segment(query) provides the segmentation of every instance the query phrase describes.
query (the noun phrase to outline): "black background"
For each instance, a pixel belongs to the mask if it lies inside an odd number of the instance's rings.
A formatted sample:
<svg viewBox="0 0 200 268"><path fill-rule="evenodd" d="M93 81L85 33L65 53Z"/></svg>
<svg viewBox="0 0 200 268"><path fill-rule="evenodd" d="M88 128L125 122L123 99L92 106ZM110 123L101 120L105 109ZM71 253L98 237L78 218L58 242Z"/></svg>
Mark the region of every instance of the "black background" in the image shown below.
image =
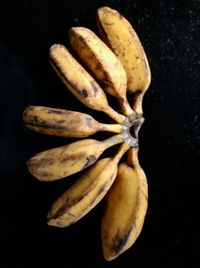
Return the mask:
<svg viewBox="0 0 200 268"><path fill-rule="evenodd" d="M52 0L36 1L0 1L0 148L0 231L1 251L0 267L76 267L79 262L85 267L135 267L140 268L149 267L200 267L196 261L200 248L199 224L197 219L200 211L199 205L200 169L199 165L200 149L200 131L199 127L200 93L199 71L200 61L200 2L196 0L184 1L131 0L95 1L58 1ZM50 183L39 182L29 174L26 168L26 159L43 150L65 144L65 139L45 136L32 132L24 126L21 117L23 109L29 105L38 105L87 111L65 88L51 68L48 59L48 48L54 43L62 43L67 45L67 30L72 26L87 26L96 32L95 19L96 8L107 5L120 11L134 26L142 42L148 57L152 73L152 82L144 100L144 113L146 121L140 133L140 161L148 177L149 189L149 207L143 231L141 235L133 247L114 261L110 263L105 262L102 256L100 234L101 204L75 225L62 229L51 228L46 225L46 213L54 200L72 184L77 177ZM92 116L98 114L91 111Z"/></svg>

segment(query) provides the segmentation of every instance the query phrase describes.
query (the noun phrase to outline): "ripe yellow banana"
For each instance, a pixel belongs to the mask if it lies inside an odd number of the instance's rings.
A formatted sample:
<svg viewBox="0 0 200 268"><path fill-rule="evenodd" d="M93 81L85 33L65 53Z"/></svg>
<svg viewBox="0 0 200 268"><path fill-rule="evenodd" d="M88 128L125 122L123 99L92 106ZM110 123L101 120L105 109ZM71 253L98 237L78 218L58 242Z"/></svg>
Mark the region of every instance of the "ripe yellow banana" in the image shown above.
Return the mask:
<svg viewBox="0 0 200 268"><path fill-rule="evenodd" d="M123 123L126 119L124 115L119 114L108 105L107 97L102 89L86 70L80 65L64 46L59 44L54 44L50 49L50 60L53 67L56 72L63 82L67 87L82 103L91 108L95 110L104 112L112 118L119 123Z"/></svg>
<svg viewBox="0 0 200 268"><path fill-rule="evenodd" d="M60 197L56 200L48 214L48 224L58 227L65 227L70 225L74 223L80 219L85 215L100 202L107 192L113 183L117 175L117 171L118 163L122 156L127 150L129 146L123 143L116 155L112 158L105 158L99 161L93 166L73 185Z"/></svg>
<svg viewBox="0 0 200 268"><path fill-rule="evenodd" d="M109 261L114 259L133 245L142 230L143 225L148 203L147 199L148 197L148 188L145 174L138 162L136 149L130 149L128 162L130 165L123 163L119 165L117 177L106 197L106 201L105 208L102 219L102 238L103 252L105 259Z"/></svg>
<svg viewBox="0 0 200 268"><path fill-rule="evenodd" d="M144 94L148 88L150 83L151 78L151 74L148 62L144 50L138 37L136 33L129 22L115 10L108 7L103 7L98 9L97 20L99 31L102 38L111 48L119 58L123 65L126 71L127 75L127 79L128 91L134 94L133 108L137 113L142 113L142 99Z"/></svg>
<svg viewBox="0 0 200 268"><path fill-rule="evenodd" d="M40 133L57 136L68 137L87 137L90 135L94 134L99 131L107 131L116 133L120 133L126 127L119 124L104 124L97 121L91 116L87 114L79 112L61 109L52 108L40 106L28 106L25 110L23 114L23 121L25 122L26 126Z"/></svg>
<svg viewBox="0 0 200 268"><path fill-rule="evenodd" d="M131 115L133 112L127 100L126 94L127 90L127 80L126 73L120 61L116 56L104 42L93 32L89 29L84 27L74 27L69 30L69 39L72 47L78 55L84 64L89 68L93 75L101 84L106 91L110 94L117 98L121 106L122 110L125 115Z"/></svg>
<svg viewBox="0 0 200 268"><path fill-rule="evenodd" d="M42 181L51 181L60 179L66 177L86 168L93 164L106 149L116 144L123 142L124 138L121 134L118 134L102 141L100 141L93 139L86 139L79 141L77 141L67 145L55 148L41 152L31 158L27 163L30 173L38 179Z"/></svg>

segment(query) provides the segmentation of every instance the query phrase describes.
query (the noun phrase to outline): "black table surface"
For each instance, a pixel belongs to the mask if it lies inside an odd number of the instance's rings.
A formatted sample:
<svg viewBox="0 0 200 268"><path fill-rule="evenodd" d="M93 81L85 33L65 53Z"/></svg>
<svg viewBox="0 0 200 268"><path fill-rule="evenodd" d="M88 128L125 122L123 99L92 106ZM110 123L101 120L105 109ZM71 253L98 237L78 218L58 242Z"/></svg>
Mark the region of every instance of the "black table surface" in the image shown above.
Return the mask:
<svg viewBox="0 0 200 268"><path fill-rule="evenodd" d="M85 267L136 267L140 268L147 267L199 267L196 261L200 250L199 212L200 170L200 126L199 122L200 100L200 2L196 0L176 0L162 1L127 0L97 1L89 0L59 1L51 0L37 1L14 0L6 1L0 0L0 116L1 120L0 143L0 239L2 246L0 252L0 267L75 267L81 264ZM84 26L96 31L95 20L97 8L106 5L117 9L131 22L138 34L146 52L152 72L152 83L144 98L144 116L146 120L140 132L140 162L148 177L149 191L149 206L143 230L134 246L114 261L107 263L102 256L100 229L102 203L81 220L68 228L58 229L46 225L46 214L53 201L72 184L77 177L50 183L38 182L26 169L26 160L40 151L67 143L72 140L38 134L26 128L22 121L22 113L27 105L39 105L85 111L104 119L100 114L87 109L68 92L52 70L48 58L48 48L55 43L61 43L68 46L67 31L71 26Z"/></svg>

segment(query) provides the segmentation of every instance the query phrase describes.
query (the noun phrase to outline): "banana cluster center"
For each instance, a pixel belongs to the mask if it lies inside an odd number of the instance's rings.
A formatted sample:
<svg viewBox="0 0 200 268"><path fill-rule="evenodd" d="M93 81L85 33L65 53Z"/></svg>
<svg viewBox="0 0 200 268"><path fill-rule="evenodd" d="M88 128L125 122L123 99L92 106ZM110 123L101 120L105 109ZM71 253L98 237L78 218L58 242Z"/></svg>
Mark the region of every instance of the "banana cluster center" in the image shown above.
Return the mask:
<svg viewBox="0 0 200 268"><path fill-rule="evenodd" d="M143 116L142 115L137 113L133 113L130 117L129 115L129 120L128 120L124 123L124 127L122 131L122 134L124 138L124 142L125 142L131 146L129 147L138 148L139 146L139 131L145 120Z"/></svg>

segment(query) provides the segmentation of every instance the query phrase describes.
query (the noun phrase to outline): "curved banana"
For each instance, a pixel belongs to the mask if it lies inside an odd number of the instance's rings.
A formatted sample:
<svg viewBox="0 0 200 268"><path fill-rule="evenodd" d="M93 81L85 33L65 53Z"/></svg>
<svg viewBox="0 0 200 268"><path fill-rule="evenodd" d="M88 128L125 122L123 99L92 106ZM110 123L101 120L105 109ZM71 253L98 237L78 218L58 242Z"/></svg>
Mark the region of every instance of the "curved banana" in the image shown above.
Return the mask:
<svg viewBox="0 0 200 268"><path fill-rule="evenodd" d="M129 146L125 144L122 144L117 154L112 158L105 158L100 160L93 166L73 185L60 197L56 200L48 214L48 224L53 226L60 227L65 227L70 225L74 223L80 219L85 215L100 202L107 192L113 183L117 175L117 171L118 163L122 156L127 150Z"/></svg>
<svg viewBox="0 0 200 268"><path fill-rule="evenodd" d="M93 32L89 29L84 27L72 27L69 31L69 39L72 47L85 65L89 68L93 75L99 82L107 92L117 98L121 106L122 110L125 115L130 115L134 113L129 104L127 100L126 94L127 90L127 80L126 73L120 61L116 56L104 42Z"/></svg>
<svg viewBox="0 0 200 268"><path fill-rule="evenodd" d="M105 208L102 219L102 237L103 253L106 260L112 260L131 247L138 237L142 229L147 209L148 203L147 199L148 197L148 188L145 174L138 162L137 155L137 150L132 148L129 153L129 159L128 164L124 163L120 164L119 167L117 177L106 197L106 201Z"/></svg>
<svg viewBox="0 0 200 268"><path fill-rule="evenodd" d="M116 144L123 142L124 139L122 135L118 134L102 141L100 141L93 139L86 139L74 142L70 144L41 152L31 158L27 163L28 169L30 173L38 179L42 181L52 181L60 179L69 176L82 170L88 167L93 164L106 149Z"/></svg>
<svg viewBox="0 0 200 268"><path fill-rule="evenodd" d="M29 106L24 110L23 117L23 121L25 122L26 126L40 133L57 136L68 137L87 137L99 131L107 131L116 133L120 133L125 127L119 124L104 124L97 121L91 116L87 114L79 112L61 109L52 108L40 106Z"/></svg>
<svg viewBox="0 0 200 268"><path fill-rule="evenodd" d="M54 44L50 49L50 61L54 69L63 82L67 87L82 103L91 108L95 110L104 112L112 118L119 123L123 123L126 119L124 115L119 114L108 105L107 97L102 89L91 76L75 59L64 46L59 44Z"/></svg>
<svg viewBox="0 0 200 268"><path fill-rule="evenodd" d="M102 38L111 48L114 52L119 58L123 65L126 71L127 75L127 79L128 91L134 95L133 108L137 113L142 113L142 99L144 94L148 88L151 80L151 74L147 58L145 54L144 50L138 37L136 33L129 22L115 10L108 7L103 7L98 9L97 22L100 34Z"/></svg>

